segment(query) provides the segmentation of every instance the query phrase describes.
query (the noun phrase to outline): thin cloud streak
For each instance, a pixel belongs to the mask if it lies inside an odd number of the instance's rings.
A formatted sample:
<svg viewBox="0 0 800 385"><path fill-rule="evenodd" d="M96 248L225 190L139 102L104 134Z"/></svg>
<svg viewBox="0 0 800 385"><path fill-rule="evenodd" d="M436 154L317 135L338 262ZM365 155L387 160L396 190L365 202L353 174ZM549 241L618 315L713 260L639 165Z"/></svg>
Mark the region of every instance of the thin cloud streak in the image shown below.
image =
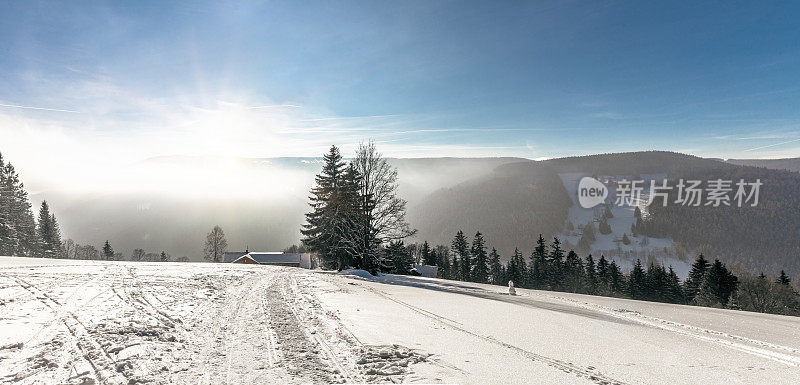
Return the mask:
<svg viewBox="0 0 800 385"><path fill-rule="evenodd" d="M25 109L56 112L73 113L80 113L82 112L72 110L60 109L31 106L27 106L10 104L4 104L0 103L0 107L16 108L21 109Z"/></svg>
<svg viewBox="0 0 800 385"><path fill-rule="evenodd" d="M796 139L795 139L783 142L767 145L753 148L749 149L743 150L745 152L749 152L758 150L768 148L779 146L800 141L800 138Z"/></svg>

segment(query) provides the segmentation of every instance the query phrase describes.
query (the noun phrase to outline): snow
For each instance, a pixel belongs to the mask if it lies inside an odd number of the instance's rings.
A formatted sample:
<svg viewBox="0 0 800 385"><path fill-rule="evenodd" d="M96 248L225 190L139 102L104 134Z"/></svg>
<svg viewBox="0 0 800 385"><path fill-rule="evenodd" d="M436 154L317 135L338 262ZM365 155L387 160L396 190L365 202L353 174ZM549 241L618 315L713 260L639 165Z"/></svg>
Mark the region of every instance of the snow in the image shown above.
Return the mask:
<svg viewBox="0 0 800 385"><path fill-rule="evenodd" d="M372 274L365 270L361 269L346 269L341 271L337 274L344 275L348 275L357 276L363 278L370 279L374 277Z"/></svg>
<svg viewBox="0 0 800 385"><path fill-rule="evenodd" d="M631 225L635 222L634 213L635 207L628 205L611 204L612 217L607 222L613 231L605 236L598 231L598 223L595 222L596 241L591 245L591 252L595 257L595 261L602 255L617 262L624 271L632 268L636 258L640 258L645 267L651 257L657 262L674 268L677 275L683 279L687 277L691 266L686 258L681 259L675 258L671 249L674 243L671 238L647 238L647 244L641 244L644 236L633 237L631 233ZM581 178L592 175L585 173L564 173L559 175L565 188L573 200L573 204L569 209L567 221L571 221L575 228L572 232L563 231L560 238L569 242L574 246L578 244L582 233L582 226L598 218L597 208L584 208L579 204L577 195L578 185ZM644 181L641 198L645 203L649 198L650 180L654 180L658 183L665 178L666 174L641 174ZM621 238L626 233L631 241L630 246L614 240ZM607 202L613 202L616 191L611 188ZM613 176L617 179L626 178L630 180L633 176ZM646 214L646 205L642 203L639 208ZM670 252L664 253L666 247Z"/></svg>
<svg viewBox="0 0 800 385"><path fill-rule="evenodd" d="M251 384L351 383L576 384L795 383L800 373L800 318L522 289L510 297L507 287L394 275L365 277L359 272L340 274L274 266L191 263L146 263L50 260L0 257L0 383L28 384L43 383L112 383Z"/></svg>

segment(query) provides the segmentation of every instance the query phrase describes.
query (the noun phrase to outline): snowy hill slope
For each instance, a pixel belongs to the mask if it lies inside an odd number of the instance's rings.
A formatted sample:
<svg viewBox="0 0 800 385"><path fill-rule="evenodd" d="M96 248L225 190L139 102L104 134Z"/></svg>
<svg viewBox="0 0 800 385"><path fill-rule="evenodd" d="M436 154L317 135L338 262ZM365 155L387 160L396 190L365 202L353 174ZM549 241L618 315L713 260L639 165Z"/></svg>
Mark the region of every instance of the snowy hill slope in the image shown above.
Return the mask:
<svg viewBox="0 0 800 385"><path fill-rule="evenodd" d="M0 258L0 382L19 384L48 383L96 383L267 384L395 382L481 384L579 384L794 383L800 371L800 318L521 289L512 298L503 287L399 276L365 278L291 268L191 263L145 263L62 261Z"/></svg>

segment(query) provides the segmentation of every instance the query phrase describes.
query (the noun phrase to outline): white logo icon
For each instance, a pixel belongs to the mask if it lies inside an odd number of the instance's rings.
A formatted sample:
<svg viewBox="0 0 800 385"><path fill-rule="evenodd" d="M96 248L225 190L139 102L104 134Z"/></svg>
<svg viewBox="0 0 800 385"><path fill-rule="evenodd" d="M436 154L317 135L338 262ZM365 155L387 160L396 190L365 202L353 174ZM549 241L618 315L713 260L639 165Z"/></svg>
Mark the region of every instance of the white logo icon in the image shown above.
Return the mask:
<svg viewBox="0 0 800 385"><path fill-rule="evenodd" d="M591 177L584 177L579 181L578 196L580 205L584 208L592 208L604 202L608 194L608 188L601 182Z"/></svg>

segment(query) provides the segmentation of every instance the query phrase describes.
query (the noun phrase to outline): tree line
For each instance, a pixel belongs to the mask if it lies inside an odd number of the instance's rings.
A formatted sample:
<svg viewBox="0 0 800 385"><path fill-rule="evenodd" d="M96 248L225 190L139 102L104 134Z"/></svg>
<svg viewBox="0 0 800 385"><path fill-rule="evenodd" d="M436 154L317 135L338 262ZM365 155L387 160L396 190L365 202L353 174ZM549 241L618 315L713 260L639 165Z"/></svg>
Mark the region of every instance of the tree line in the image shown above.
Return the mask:
<svg viewBox="0 0 800 385"><path fill-rule="evenodd" d="M617 297L659 302L726 308L800 316L800 296L783 270L775 280L766 277L763 273L757 276L745 272L735 276L718 258L710 262L701 253L693 263L687 279L682 281L672 267L650 262L645 266L638 258L629 272L623 272L616 262L602 255L597 259L590 254L583 259L573 250L566 251L557 236L548 245L540 234L533 252L525 257L517 248L505 264L496 249L489 251L483 236L479 231L469 242L463 231L458 231L448 247L440 245L432 248L427 242L406 246L399 243L389 249L388 257L396 264L390 273L407 274L413 262L438 266L440 278L463 281L504 285L513 280L515 287Z"/></svg>
<svg viewBox="0 0 800 385"><path fill-rule="evenodd" d="M65 254L58 223L55 216L50 211L50 207L46 201L42 202L39 212L38 222L35 218L28 195L23 183L14 167L10 162L6 162L0 153L0 255L63 258Z"/></svg>

